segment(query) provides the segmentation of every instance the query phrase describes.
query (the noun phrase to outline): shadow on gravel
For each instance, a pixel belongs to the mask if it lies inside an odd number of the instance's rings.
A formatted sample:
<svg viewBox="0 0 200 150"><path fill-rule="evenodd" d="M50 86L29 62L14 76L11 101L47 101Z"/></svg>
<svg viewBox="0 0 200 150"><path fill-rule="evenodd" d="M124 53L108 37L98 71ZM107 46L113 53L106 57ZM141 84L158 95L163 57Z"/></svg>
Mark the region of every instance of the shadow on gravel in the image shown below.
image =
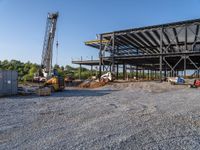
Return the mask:
<svg viewBox="0 0 200 150"><path fill-rule="evenodd" d="M118 91L116 90L99 90L83 89L85 90L79 89L68 89L66 90L65 90L61 92L56 92L51 94L51 96L40 96L33 94L35 95L20 96L22 95L12 96L4 97L4 99L2 97L2 100L6 100L5 99L5 98L9 99L27 99L38 98L42 98L59 97L73 97L86 96L90 97L95 96L102 96L112 93L110 92ZM0 99L1 100L1 97Z"/></svg>
<svg viewBox="0 0 200 150"><path fill-rule="evenodd" d="M87 89L89 90L72 89L67 89L69 90L65 90L61 92L53 93L51 97L66 97L81 96L103 96L111 93L112 92L117 91L115 90L91 90Z"/></svg>

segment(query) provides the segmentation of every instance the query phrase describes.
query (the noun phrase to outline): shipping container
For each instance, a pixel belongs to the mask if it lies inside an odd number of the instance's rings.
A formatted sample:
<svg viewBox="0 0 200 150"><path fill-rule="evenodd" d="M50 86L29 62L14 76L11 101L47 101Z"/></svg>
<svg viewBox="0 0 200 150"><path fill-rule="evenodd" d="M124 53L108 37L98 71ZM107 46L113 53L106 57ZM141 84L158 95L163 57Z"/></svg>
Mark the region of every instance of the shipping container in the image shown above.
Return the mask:
<svg viewBox="0 0 200 150"><path fill-rule="evenodd" d="M18 75L17 71L5 70L0 70L0 97L4 96L15 95L17 94L18 82Z"/></svg>

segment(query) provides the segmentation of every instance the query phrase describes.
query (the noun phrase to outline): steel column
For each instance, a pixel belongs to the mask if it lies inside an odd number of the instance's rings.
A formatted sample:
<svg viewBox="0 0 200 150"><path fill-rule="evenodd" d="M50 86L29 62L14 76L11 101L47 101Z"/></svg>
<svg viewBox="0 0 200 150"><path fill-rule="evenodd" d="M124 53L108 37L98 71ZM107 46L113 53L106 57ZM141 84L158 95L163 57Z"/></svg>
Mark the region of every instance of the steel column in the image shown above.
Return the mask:
<svg viewBox="0 0 200 150"><path fill-rule="evenodd" d="M143 69L142 72L143 70L142 75L143 80L145 78L144 75L144 67Z"/></svg>
<svg viewBox="0 0 200 150"><path fill-rule="evenodd" d="M160 81L162 81L162 72L163 58L162 59L163 55L162 57L163 49L163 44L162 46L163 40L163 28L161 29L160 38Z"/></svg>
<svg viewBox="0 0 200 150"><path fill-rule="evenodd" d="M103 59L102 58L102 35L100 33L100 45L99 58L99 79L100 79L102 72L101 68Z"/></svg>
<svg viewBox="0 0 200 150"><path fill-rule="evenodd" d="M186 77L186 56L184 56L184 77Z"/></svg>
<svg viewBox="0 0 200 150"><path fill-rule="evenodd" d="M81 63L79 66L79 79L81 79Z"/></svg>
<svg viewBox="0 0 200 150"><path fill-rule="evenodd" d="M188 34L187 33L187 26L185 26L185 51L187 51L187 38Z"/></svg>
<svg viewBox="0 0 200 150"><path fill-rule="evenodd" d="M138 80L138 66L136 66L136 80Z"/></svg>
<svg viewBox="0 0 200 150"><path fill-rule="evenodd" d="M118 73L119 69L119 65L117 63L117 72L116 77L118 81L119 71Z"/></svg>
<svg viewBox="0 0 200 150"><path fill-rule="evenodd" d="M123 80L125 80L125 63L123 61Z"/></svg>
<svg viewBox="0 0 200 150"><path fill-rule="evenodd" d="M115 70L115 58L114 60L115 52L115 35L113 32L112 43L112 50L111 54L112 56L112 69L109 71L112 71L114 74Z"/></svg>

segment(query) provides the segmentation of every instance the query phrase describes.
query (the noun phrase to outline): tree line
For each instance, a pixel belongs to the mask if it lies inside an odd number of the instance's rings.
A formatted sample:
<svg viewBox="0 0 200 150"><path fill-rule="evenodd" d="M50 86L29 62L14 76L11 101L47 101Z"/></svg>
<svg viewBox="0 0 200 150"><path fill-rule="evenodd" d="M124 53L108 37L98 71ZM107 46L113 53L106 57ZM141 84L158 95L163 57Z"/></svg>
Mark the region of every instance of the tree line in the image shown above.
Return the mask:
<svg viewBox="0 0 200 150"><path fill-rule="evenodd" d="M22 81L32 80L35 74L41 69L39 64L33 63L32 63L29 61L25 63L18 60L13 60L7 61L9 60L2 60L4 61L0 61L0 70L16 70L18 73L18 78L21 82ZM80 77L79 76L80 68L78 67L76 68L69 65L63 66L56 65L52 68L57 69L57 70L59 74L60 75L64 77L70 76L76 79ZM81 67L81 77L82 79L86 79L90 77L91 76L91 72L86 68Z"/></svg>

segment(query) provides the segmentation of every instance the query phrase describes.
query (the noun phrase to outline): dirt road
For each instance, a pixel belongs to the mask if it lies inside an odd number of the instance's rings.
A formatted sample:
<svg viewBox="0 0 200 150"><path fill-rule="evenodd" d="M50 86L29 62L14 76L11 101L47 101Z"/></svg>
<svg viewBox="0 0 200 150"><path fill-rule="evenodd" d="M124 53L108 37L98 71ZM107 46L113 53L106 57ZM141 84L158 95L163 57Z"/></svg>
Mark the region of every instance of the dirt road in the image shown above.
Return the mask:
<svg viewBox="0 0 200 150"><path fill-rule="evenodd" d="M80 149L149 149L200 149L200 89L192 89L180 86L172 86L167 83L162 83L147 82L143 83L125 83L109 85L98 89L67 89L63 92L54 94L50 97L18 97L0 98L0 149Z"/></svg>

